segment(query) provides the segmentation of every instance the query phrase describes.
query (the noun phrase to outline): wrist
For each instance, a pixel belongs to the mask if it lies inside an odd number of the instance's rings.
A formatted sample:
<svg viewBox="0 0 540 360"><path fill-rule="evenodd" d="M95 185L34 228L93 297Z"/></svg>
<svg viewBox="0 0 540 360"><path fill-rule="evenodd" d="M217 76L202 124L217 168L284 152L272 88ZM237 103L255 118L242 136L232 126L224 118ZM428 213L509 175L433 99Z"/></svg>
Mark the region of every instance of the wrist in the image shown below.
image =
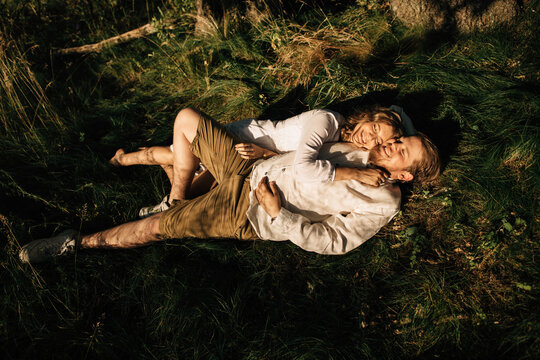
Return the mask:
<svg viewBox="0 0 540 360"><path fill-rule="evenodd" d="M334 181L346 180L347 177L346 176L347 171L346 168L336 166L335 169L334 178L333 182Z"/></svg>
<svg viewBox="0 0 540 360"><path fill-rule="evenodd" d="M275 219L279 216L280 212L280 209L282 208L280 208L278 209L274 211L273 210L271 214L269 214L273 221Z"/></svg>
<svg viewBox="0 0 540 360"><path fill-rule="evenodd" d="M262 157L265 159L272 157L272 156L276 154L275 153L269 150L264 150Z"/></svg>
<svg viewBox="0 0 540 360"><path fill-rule="evenodd" d="M279 216L281 208L281 206L280 204L276 204L276 206L272 206L264 209L267 214L272 218L272 220Z"/></svg>

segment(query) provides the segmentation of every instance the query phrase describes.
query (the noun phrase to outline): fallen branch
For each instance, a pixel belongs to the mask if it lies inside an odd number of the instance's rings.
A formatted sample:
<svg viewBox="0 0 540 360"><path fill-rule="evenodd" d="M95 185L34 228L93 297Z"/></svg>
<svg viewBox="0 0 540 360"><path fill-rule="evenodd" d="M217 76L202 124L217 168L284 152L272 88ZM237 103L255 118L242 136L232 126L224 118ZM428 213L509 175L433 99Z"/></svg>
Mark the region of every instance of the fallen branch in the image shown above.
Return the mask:
<svg viewBox="0 0 540 360"><path fill-rule="evenodd" d="M56 50L55 54L59 55L80 54L85 54L94 52L99 53L106 47L128 42L157 32L160 28L169 29L176 28L172 20L168 20L163 23L163 26L157 27L152 24L147 24L138 28L116 36L106 39L94 44L90 44L77 47Z"/></svg>

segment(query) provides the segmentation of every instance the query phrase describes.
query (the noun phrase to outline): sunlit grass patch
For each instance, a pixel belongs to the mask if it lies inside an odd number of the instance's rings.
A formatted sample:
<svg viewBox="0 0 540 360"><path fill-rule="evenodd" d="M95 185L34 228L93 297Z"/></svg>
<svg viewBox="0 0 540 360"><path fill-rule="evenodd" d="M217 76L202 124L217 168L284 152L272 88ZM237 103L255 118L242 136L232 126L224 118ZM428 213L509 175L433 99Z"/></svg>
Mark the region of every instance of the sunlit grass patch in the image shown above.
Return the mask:
<svg viewBox="0 0 540 360"><path fill-rule="evenodd" d="M346 17L349 21L360 26L343 26L338 18L326 18L316 26L313 22L302 25L290 24L280 19L266 18L255 25L257 40L268 46L275 55L276 61L265 68L269 76L277 77L282 85L288 88L300 85L305 86L309 85L315 76L333 78L333 63L351 61L355 64L360 64L369 58L376 43L382 35L388 31L387 23L382 21L375 23L369 20L369 14L357 11L348 13Z"/></svg>

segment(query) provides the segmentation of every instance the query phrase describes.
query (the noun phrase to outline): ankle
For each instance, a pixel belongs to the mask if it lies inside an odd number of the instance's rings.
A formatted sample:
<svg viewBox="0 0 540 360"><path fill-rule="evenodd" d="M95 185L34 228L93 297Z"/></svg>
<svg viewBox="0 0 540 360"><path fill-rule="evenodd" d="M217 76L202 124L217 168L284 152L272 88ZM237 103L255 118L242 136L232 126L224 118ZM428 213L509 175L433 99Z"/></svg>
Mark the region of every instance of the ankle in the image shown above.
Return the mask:
<svg viewBox="0 0 540 360"><path fill-rule="evenodd" d="M117 162L121 165L125 165L124 162L124 154L119 154L116 159L117 159Z"/></svg>

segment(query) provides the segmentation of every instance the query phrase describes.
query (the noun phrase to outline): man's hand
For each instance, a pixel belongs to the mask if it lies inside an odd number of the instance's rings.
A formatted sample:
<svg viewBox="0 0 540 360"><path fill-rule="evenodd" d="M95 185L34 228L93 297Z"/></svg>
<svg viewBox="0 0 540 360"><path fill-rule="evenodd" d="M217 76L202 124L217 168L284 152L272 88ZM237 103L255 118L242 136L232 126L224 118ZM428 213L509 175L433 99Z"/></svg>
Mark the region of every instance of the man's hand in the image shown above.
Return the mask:
<svg viewBox="0 0 540 360"><path fill-rule="evenodd" d="M389 174L384 170L377 168L363 168L363 169L344 167L338 167L336 169L334 181L347 180L356 180L367 185L377 187L383 184L388 180Z"/></svg>
<svg viewBox="0 0 540 360"><path fill-rule="evenodd" d="M272 182L268 183L268 179L265 175L261 180L255 190L256 199L264 210L273 218L276 218L279 214L281 207L281 200L276 183Z"/></svg>
<svg viewBox="0 0 540 360"><path fill-rule="evenodd" d="M261 147L251 143L240 143L235 145L236 150L242 158L247 159L251 159L268 158L277 155L276 153L270 150Z"/></svg>

